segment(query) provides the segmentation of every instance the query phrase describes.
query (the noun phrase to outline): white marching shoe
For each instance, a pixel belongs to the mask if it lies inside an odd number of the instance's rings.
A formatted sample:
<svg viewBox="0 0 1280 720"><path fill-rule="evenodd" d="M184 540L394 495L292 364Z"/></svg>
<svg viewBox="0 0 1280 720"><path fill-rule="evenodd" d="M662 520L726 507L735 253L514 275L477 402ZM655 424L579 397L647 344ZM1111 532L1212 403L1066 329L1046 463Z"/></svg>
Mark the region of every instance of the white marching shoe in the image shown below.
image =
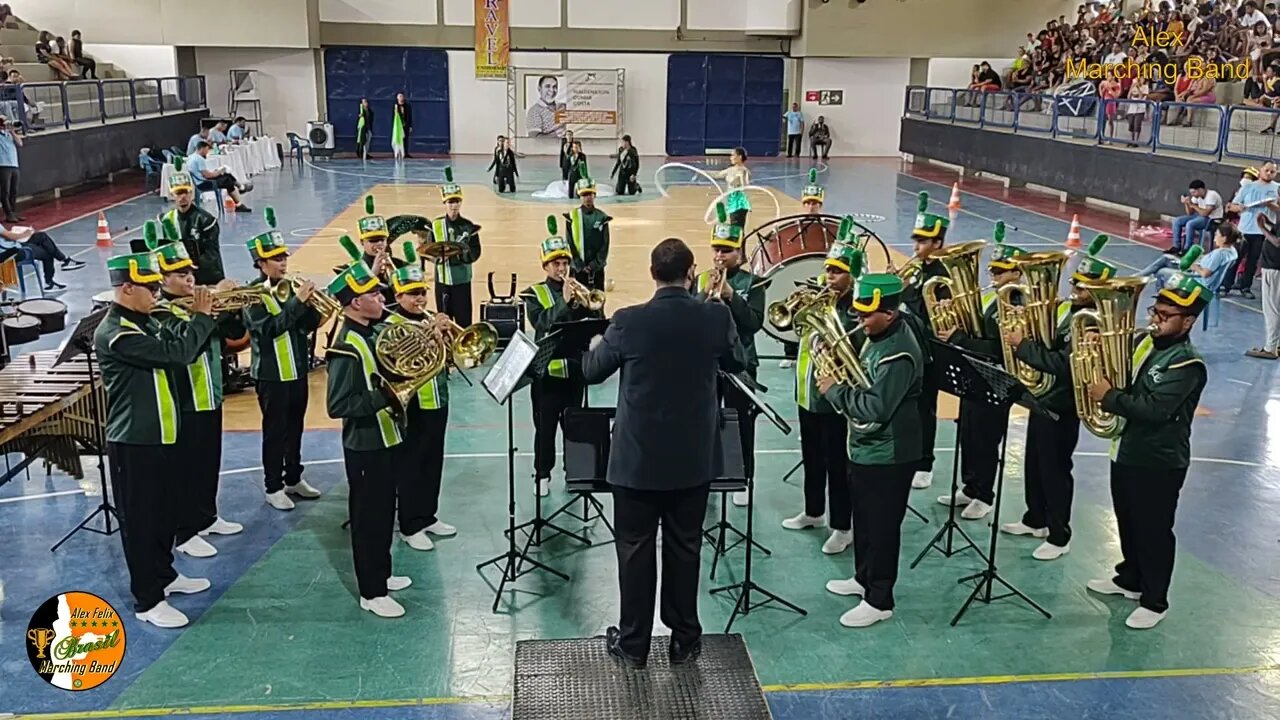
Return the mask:
<svg viewBox="0 0 1280 720"><path fill-rule="evenodd" d="M539 497L547 497L550 493L550 478L538 478L536 481L537 487L536 492Z"/></svg>
<svg viewBox="0 0 1280 720"><path fill-rule="evenodd" d="M890 619L893 614L892 610L880 610L869 605L865 600L852 609L844 613L840 618L841 625L852 628L868 627L881 621Z"/></svg>
<svg viewBox="0 0 1280 720"><path fill-rule="evenodd" d="M398 591L406 589L412 585L412 580L407 576L395 576L393 575L387 578L387 587L388 591Z"/></svg>
<svg viewBox="0 0 1280 720"><path fill-rule="evenodd" d="M824 524L824 518L820 516L809 516L802 512L800 514L783 520L781 524L785 529L798 530L820 527Z"/></svg>
<svg viewBox="0 0 1280 720"><path fill-rule="evenodd" d="M423 530L411 535L401 535L403 541L413 549L421 551L431 551L434 547L434 543L428 535L427 531Z"/></svg>
<svg viewBox="0 0 1280 720"><path fill-rule="evenodd" d="M206 591L211 587L210 581L205 578L192 578L180 574L163 590L166 597L172 594L194 594Z"/></svg>
<svg viewBox="0 0 1280 720"><path fill-rule="evenodd" d="M743 490L732 493L732 504L738 507L745 507L748 505L749 497L748 491Z"/></svg>
<svg viewBox="0 0 1280 720"><path fill-rule="evenodd" d="M176 546L176 551L195 558L206 558L215 556L218 552L216 548L197 534L186 541Z"/></svg>
<svg viewBox="0 0 1280 720"><path fill-rule="evenodd" d="M220 517L216 517L213 523L198 533L200 536L217 535L233 535L241 533L244 528L242 524L225 520Z"/></svg>
<svg viewBox="0 0 1280 720"><path fill-rule="evenodd" d="M856 579L851 577L847 579L837 579L828 581L825 587L827 591L837 595L846 596L856 596L860 597L865 594L865 590Z"/></svg>
<svg viewBox="0 0 1280 720"><path fill-rule="evenodd" d="M832 530L830 535L823 545L821 549L824 554L839 554L849 548L853 539L851 531Z"/></svg>
<svg viewBox="0 0 1280 720"><path fill-rule="evenodd" d="M456 527L442 521L438 520L425 528L425 532L441 537L451 537L456 535L457 531Z"/></svg>
<svg viewBox="0 0 1280 720"><path fill-rule="evenodd" d="M1068 553L1070 549L1070 543L1063 546L1058 546L1046 541L1033 550L1032 558L1043 561L1049 561L1054 560Z"/></svg>
<svg viewBox="0 0 1280 720"><path fill-rule="evenodd" d="M288 494L307 499L313 499L321 497L321 491L311 485L305 480L300 479L298 483L294 485L286 485L284 491Z"/></svg>
<svg viewBox="0 0 1280 720"><path fill-rule="evenodd" d="M1131 600L1138 600L1142 597L1140 592L1127 590L1117 585L1111 577L1089 580L1086 585L1087 589L1098 594L1109 595L1119 595Z"/></svg>
<svg viewBox="0 0 1280 720"><path fill-rule="evenodd" d="M974 499L970 501L960 514L962 519L971 520L976 520L984 518L992 512L993 508L992 506L982 501Z"/></svg>
<svg viewBox="0 0 1280 720"><path fill-rule="evenodd" d="M1137 607L1127 618L1125 623L1129 628L1141 630L1154 628L1166 616L1167 612L1158 613L1143 607Z"/></svg>
<svg viewBox="0 0 1280 720"><path fill-rule="evenodd" d="M938 497L937 502L942 505L950 507L966 505L971 502L971 498L967 497L962 490L957 490L954 496L950 495L945 495Z"/></svg>
<svg viewBox="0 0 1280 720"><path fill-rule="evenodd" d="M152 624L160 628L169 629L185 627L189 622L188 616L170 605L164 600L145 612L135 613L135 618L140 621Z"/></svg>
<svg viewBox="0 0 1280 720"><path fill-rule="evenodd" d="M933 479L933 475L932 471L916 471L912 480L912 489L927 489L932 485Z"/></svg>
<svg viewBox="0 0 1280 720"><path fill-rule="evenodd" d="M1003 533L1018 536L1030 536L1039 539L1044 539L1048 537L1048 528L1033 528L1024 524L1022 521L1008 523L1002 524L1000 528Z"/></svg>
<svg viewBox="0 0 1280 720"><path fill-rule="evenodd" d="M278 491L266 493L265 497L267 504L278 510L285 511L291 511L295 506L294 502L288 497L283 489Z"/></svg>
<svg viewBox="0 0 1280 720"><path fill-rule="evenodd" d="M404 616L405 612L405 608L395 600L387 596L370 599L360 598L360 606L362 610L367 610L380 617L387 618L398 618Z"/></svg>

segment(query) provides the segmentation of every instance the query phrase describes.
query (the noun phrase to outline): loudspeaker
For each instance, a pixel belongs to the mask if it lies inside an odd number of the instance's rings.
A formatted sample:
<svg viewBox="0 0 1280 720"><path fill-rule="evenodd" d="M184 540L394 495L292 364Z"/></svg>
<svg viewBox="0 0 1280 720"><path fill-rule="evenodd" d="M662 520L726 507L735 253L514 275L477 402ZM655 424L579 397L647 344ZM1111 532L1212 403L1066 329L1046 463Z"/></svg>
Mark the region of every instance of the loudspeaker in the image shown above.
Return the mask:
<svg viewBox="0 0 1280 720"><path fill-rule="evenodd" d="M334 133L332 124L321 121L308 121L307 126L307 138L311 146L310 150L313 157L332 157L335 147Z"/></svg>

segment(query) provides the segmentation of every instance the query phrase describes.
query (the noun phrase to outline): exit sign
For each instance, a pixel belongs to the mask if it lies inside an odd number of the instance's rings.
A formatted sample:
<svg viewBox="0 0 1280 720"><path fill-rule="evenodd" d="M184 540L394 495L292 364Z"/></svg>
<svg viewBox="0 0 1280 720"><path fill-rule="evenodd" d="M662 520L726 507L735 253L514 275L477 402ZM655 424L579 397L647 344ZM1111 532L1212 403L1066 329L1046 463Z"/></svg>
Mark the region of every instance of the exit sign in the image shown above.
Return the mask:
<svg viewBox="0 0 1280 720"><path fill-rule="evenodd" d="M805 101L808 103L816 103L820 105L843 105L843 90L807 90L805 93Z"/></svg>

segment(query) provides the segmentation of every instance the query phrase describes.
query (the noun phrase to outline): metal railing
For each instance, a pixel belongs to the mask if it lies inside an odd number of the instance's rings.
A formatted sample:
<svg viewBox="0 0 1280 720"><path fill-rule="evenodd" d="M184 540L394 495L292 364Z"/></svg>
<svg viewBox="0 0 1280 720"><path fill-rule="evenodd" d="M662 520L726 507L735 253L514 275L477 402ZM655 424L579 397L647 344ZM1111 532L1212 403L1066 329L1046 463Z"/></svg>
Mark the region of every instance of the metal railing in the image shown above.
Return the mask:
<svg viewBox="0 0 1280 720"><path fill-rule="evenodd" d="M62 83L33 83L0 87L0 113L17 120L29 131L97 124L149 115L189 111L207 108L205 78L201 76L74 81Z"/></svg>
<svg viewBox="0 0 1280 720"><path fill-rule="evenodd" d="M909 86L905 92L903 116L945 123L969 125L1017 134L1033 134L1068 141L1125 146L1154 154L1187 153L1211 156L1219 160L1228 157L1262 161L1276 159L1280 149L1277 137L1280 109L1241 105L1231 106L1174 102L1046 95L1005 91L985 92L964 89Z"/></svg>

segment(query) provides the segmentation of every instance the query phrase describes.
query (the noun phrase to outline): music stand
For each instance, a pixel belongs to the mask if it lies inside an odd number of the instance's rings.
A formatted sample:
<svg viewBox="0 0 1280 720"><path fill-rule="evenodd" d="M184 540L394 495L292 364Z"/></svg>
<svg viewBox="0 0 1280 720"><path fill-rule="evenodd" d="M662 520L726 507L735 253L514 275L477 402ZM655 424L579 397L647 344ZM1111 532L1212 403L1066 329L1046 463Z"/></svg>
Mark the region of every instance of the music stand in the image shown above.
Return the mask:
<svg viewBox="0 0 1280 720"><path fill-rule="evenodd" d="M807 611L762 587L753 580L752 567L752 558L754 502L754 471L747 473L747 525L745 537L746 553L744 576L741 582L712 589L709 594L737 592L733 610L726 625L725 632L728 633L739 615L747 615L752 610L774 601L803 616L807 616ZM749 400L748 412L763 415L785 435L789 435L791 431L789 424L758 396L744 380L733 374L720 373ZM751 598L752 591L763 595L764 599L753 604ZM746 421L753 422L755 417L749 417Z"/></svg>
<svg viewBox="0 0 1280 720"><path fill-rule="evenodd" d="M999 525L998 521L1003 492L1008 434L1006 431L1001 444L993 510L994 520L991 524L989 551L985 554L986 565L981 571L958 580L959 585L976 580L975 586L967 599L950 623L954 627L976 599L987 604L1009 597L1018 597L1047 618L1053 618L1050 613L999 575L995 562ZM985 385L985 396L997 407L1008 408L1015 404L1053 419L1057 419L1057 414L1041 405L1023 383L997 366L973 356L966 356L965 360L971 367L978 381ZM1010 592L993 596L993 585L998 582Z"/></svg>
<svg viewBox="0 0 1280 720"><path fill-rule="evenodd" d="M95 366L94 334L109 310L108 306L90 313L81 319L64 342L52 367L57 367L83 353L86 358L90 388L90 409L97 439L94 449L98 459L101 501L93 511L50 548L54 552L79 531L84 530L102 535L111 535L119 530L120 516L109 500L108 472L104 454L105 434L105 415L96 385ZM104 517L104 530L89 525L99 513ZM117 527L112 527L112 516L116 517Z"/></svg>
<svg viewBox="0 0 1280 720"><path fill-rule="evenodd" d="M708 528L704 529L703 534L713 551L713 557L709 577L714 581L720 558L736 547L746 542L749 553L752 547L770 556L771 551L736 527L728 519L728 498L730 491L735 494L742 490L728 490L722 485L713 492L719 492L721 496L718 521ZM724 383L749 392L753 401L759 403L759 394L767 392L767 388L745 373L733 374L720 372L720 377L724 379ZM758 406L752 406L758 408L748 416L734 416L739 426L745 423L754 423L757 415L762 414ZM781 422L780 428L785 427L784 434L790 434L789 425L769 407L769 412L774 414L770 419L776 424ZM742 478L726 477L726 481L740 480L745 484L749 484L752 478L748 478L744 469ZM732 533L738 537L732 544L726 544L726 533ZM746 449L738 446L738 452L743 455L745 469L746 464ZM753 498L748 491L748 503ZM754 461L749 464L754 468Z"/></svg>
<svg viewBox="0 0 1280 720"><path fill-rule="evenodd" d="M508 468L508 489L507 548L505 552L475 566L478 572L490 565L501 565L502 577L497 586L492 611L496 612L506 585L535 570L543 570L568 581L569 576L529 556L527 543L517 550L516 541L516 521L515 458L513 400L514 393L527 386L546 368L555 346L548 337L541 343L536 343L521 331L517 330L504 350L481 383L494 401L507 406Z"/></svg>

